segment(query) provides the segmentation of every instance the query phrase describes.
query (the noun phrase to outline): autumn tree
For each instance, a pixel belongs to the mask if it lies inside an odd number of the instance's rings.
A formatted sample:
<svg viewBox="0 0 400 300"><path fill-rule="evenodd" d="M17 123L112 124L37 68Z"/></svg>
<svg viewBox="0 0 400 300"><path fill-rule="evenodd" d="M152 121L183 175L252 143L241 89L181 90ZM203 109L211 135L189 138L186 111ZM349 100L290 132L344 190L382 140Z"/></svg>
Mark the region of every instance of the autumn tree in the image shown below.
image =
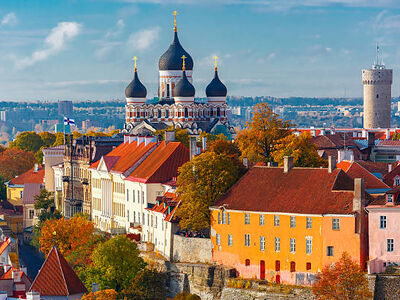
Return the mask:
<svg viewBox="0 0 400 300"><path fill-rule="evenodd" d="M64 133L60 132L57 132L55 135L56 138L55 141L52 146L55 146L64 145L64 141L65 137L64 138Z"/></svg>
<svg viewBox="0 0 400 300"><path fill-rule="evenodd" d="M332 266L328 266L324 267L321 273L317 277L317 279L313 286L313 293L318 299L325 300L362 300L372 298L368 288L368 281L362 269L359 264L352 260L350 256L344 251L339 261Z"/></svg>
<svg viewBox="0 0 400 300"><path fill-rule="evenodd" d="M95 292L91 292L81 298L81 300L116 300L118 295L118 294L115 290L111 289L106 289L104 290L103 290Z"/></svg>
<svg viewBox="0 0 400 300"><path fill-rule="evenodd" d="M142 300L165 299L166 297L166 291L165 287L166 275L167 274L159 272L145 268L140 270L132 280L127 288L124 289L121 293L125 300Z"/></svg>
<svg viewBox="0 0 400 300"><path fill-rule="evenodd" d="M195 294L191 294L186 292L182 292L178 294L172 299L175 300L202 300L200 299L202 298Z"/></svg>
<svg viewBox="0 0 400 300"><path fill-rule="evenodd" d="M46 148L51 147L54 143L56 140L56 135L52 133L48 132L43 132L39 134L39 135L42 141L42 146Z"/></svg>
<svg viewBox="0 0 400 300"><path fill-rule="evenodd" d="M326 161L321 157L319 155L317 151L318 149L316 145L312 143L312 136L308 133L303 133L298 136L291 134L282 139L278 141L274 148L272 155L273 160L277 162L281 165L283 164L284 156L292 156L294 161L294 165L298 167L320 167L326 165Z"/></svg>
<svg viewBox="0 0 400 300"><path fill-rule="evenodd" d="M166 129L163 129L155 131L154 134L156 136L161 136L162 139L165 140L165 132L168 131L174 131L175 133L175 140L176 142L180 142L183 144L188 148L189 148L189 145L190 137L186 129L176 128L173 127L175 126L171 126Z"/></svg>
<svg viewBox="0 0 400 300"><path fill-rule="evenodd" d="M223 154L217 154L211 150L196 157L179 168L179 174L177 182L177 193L180 204L175 215L180 219L179 224L182 229L199 230L210 227L210 214L209 207L235 183L239 176L239 172L238 165L230 157Z"/></svg>
<svg viewBox="0 0 400 300"><path fill-rule="evenodd" d="M400 133L396 131L396 133L395 131L391 138L393 140L400 140Z"/></svg>
<svg viewBox="0 0 400 300"><path fill-rule="evenodd" d="M14 177L23 173L27 171L33 167L35 162L34 156L32 152L28 152L15 148L9 148L4 151L0 153L0 177L5 181L7 181Z"/></svg>
<svg viewBox="0 0 400 300"><path fill-rule="evenodd" d="M17 148L21 150L36 152L43 146L43 142L41 136L32 131L33 132L26 131L19 134L14 141L10 142L10 148Z"/></svg>
<svg viewBox="0 0 400 300"><path fill-rule="evenodd" d="M146 265L142 258L139 257L140 252L136 244L132 242L124 235L120 235L105 242L97 245L91 256L91 263L85 267L80 269L78 273L80 277L85 284L87 288L90 288L93 282L99 283L100 289L110 288L120 292L125 289L128 288L131 282L138 272L143 269Z"/></svg>
<svg viewBox="0 0 400 300"><path fill-rule="evenodd" d="M247 123L245 128L237 134L236 142L243 157L247 157L250 162L267 162L272 161L272 155L275 146L279 140L289 135L290 133L290 129L293 125L288 121L284 121L275 113L272 110L267 103L259 103L253 107L253 118Z"/></svg>

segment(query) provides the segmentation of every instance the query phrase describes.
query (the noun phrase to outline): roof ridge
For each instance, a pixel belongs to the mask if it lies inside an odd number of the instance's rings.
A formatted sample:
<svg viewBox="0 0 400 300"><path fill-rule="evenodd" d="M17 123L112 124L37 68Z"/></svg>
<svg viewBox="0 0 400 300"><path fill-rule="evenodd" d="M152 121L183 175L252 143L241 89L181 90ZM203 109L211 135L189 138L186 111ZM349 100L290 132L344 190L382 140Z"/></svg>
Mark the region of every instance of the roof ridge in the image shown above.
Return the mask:
<svg viewBox="0 0 400 300"><path fill-rule="evenodd" d="M61 272L62 276L65 286L68 296L70 293L66 280L63 268L62 267L60 258L59 254L60 255L58 251L57 247L53 246L54 250L55 248L57 258Z"/></svg>
<svg viewBox="0 0 400 300"><path fill-rule="evenodd" d="M364 167L358 163L356 164L363 169L367 172L368 172L369 175L373 176L373 178L377 180L387 186L387 188L391 188L382 180L381 180L374 175L371 173L373 172L371 172Z"/></svg>
<svg viewBox="0 0 400 300"><path fill-rule="evenodd" d="M157 167L153 169L152 173L147 177L150 178L167 162L179 147L181 144L181 142L175 142L178 144L171 144L175 147L171 150L171 153L165 157L162 157L162 159L157 161L157 163L155 164ZM164 140L163 142L164 146L164 149L161 149L165 151L168 146L171 143L166 144Z"/></svg>

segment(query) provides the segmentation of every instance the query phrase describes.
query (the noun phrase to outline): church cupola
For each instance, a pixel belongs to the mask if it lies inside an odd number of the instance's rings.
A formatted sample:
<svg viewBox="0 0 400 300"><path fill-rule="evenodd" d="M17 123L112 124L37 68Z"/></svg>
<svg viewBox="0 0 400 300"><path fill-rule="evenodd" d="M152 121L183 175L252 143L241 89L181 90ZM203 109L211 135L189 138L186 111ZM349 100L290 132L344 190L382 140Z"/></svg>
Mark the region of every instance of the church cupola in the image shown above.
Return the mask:
<svg viewBox="0 0 400 300"><path fill-rule="evenodd" d="M135 62L134 77L130 83L125 89L125 93L127 104L145 104L146 101L147 91L145 87L140 81L137 72L137 58L135 55L134 60Z"/></svg>
<svg viewBox="0 0 400 300"><path fill-rule="evenodd" d="M214 71L215 69L214 77L207 87L206 88L206 93L207 99L209 104L222 104L226 103L227 88L226 87L220 80L218 75L217 58L216 56L214 57L215 61L215 66Z"/></svg>
<svg viewBox="0 0 400 300"><path fill-rule="evenodd" d="M184 104L185 103L189 104L194 102L195 90L194 86L190 83L186 75L185 62L186 57L183 54L182 59L182 66L183 76L178 82L174 88L173 90L174 98L176 104L180 103Z"/></svg>
<svg viewBox="0 0 400 300"><path fill-rule="evenodd" d="M186 76L189 81L192 82L193 59L191 57L189 53L185 51L180 43L177 32L177 28L176 17L178 14L175 10L173 14L174 18L174 33L173 40L167 51L160 57L159 62L159 98L160 100L164 99L169 100L175 97L174 92L174 87L183 76L182 68L182 62L181 57L184 56L186 57Z"/></svg>

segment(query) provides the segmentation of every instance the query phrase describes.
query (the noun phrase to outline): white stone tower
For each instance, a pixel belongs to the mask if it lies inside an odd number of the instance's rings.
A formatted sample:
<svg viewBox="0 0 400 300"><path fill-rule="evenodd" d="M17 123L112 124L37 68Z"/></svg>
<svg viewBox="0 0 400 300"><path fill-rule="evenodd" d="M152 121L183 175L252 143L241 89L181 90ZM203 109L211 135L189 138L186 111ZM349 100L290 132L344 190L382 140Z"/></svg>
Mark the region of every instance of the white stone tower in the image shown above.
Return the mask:
<svg viewBox="0 0 400 300"><path fill-rule="evenodd" d="M393 74L391 69L386 69L384 64L380 56L380 50L378 45L377 48L377 53L376 60L371 69L366 69L362 70L363 95L364 103L364 128L368 129L379 128L390 128L391 124L391 89Z"/></svg>

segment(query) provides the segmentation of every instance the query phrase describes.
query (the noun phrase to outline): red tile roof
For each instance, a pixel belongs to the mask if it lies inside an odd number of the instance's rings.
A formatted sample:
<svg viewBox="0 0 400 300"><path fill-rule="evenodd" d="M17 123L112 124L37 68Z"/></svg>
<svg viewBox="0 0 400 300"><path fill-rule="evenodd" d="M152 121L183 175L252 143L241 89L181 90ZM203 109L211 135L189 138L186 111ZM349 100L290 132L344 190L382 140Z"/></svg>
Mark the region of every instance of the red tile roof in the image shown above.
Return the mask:
<svg viewBox="0 0 400 300"><path fill-rule="evenodd" d="M17 270L19 269L17 269L13 267L12 267L0 277L0 279L11 279L13 278L12 275L13 270ZM30 283L31 282L33 281L21 270L19 270L19 271L21 279L23 277L24 277L28 279Z"/></svg>
<svg viewBox="0 0 400 300"><path fill-rule="evenodd" d="M43 166L39 166L39 170L36 172L34 172L34 168L30 169L30 170L14 178L9 181L9 185L22 185L26 183L43 183L44 179L45 171Z"/></svg>
<svg viewBox="0 0 400 300"><path fill-rule="evenodd" d="M396 176L400 176L400 164L396 166L395 166L390 173L386 174L384 177L384 182L388 185L392 187L394 187L395 182L394 181L394 180Z"/></svg>
<svg viewBox="0 0 400 300"><path fill-rule="evenodd" d="M345 173L353 179L358 178L363 178L365 183L365 188L368 189L387 189L390 187L375 176L357 162L352 162L349 167L346 162L342 162L338 164L338 167L341 168L347 169Z"/></svg>
<svg viewBox="0 0 400 300"><path fill-rule="evenodd" d="M40 292L41 296L66 296L79 294L88 292L87 290L72 268L65 259L59 252L56 247L53 247L46 259L34 281L31 286L30 291Z"/></svg>
<svg viewBox="0 0 400 300"><path fill-rule="evenodd" d="M0 245L0 255L4 254L3 253L7 248L10 244L11 242L9 237L7 237L6 236L5 241L1 242Z"/></svg>
<svg viewBox="0 0 400 300"><path fill-rule="evenodd" d="M178 221L176 220L178 219L174 218L175 212L180 203L176 200L176 193L166 192L163 196L157 197L157 204L153 206L154 207L148 209L149 211L158 212L163 214L165 220L169 222L173 222ZM168 208L170 207L169 212L168 214Z"/></svg>
<svg viewBox="0 0 400 300"><path fill-rule="evenodd" d="M383 140L379 142L378 146L391 146L400 147L400 141L398 140Z"/></svg>
<svg viewBox="0 0 400 300"><path fill-rule="evenodd" d="M354 183L352 179L345 174L342 170L336 169L330 174L327 169L317 168L294 168L287 173L283 173L283 168L269 167L262 167L256 166L251 169L223 196L214 204L214 207L219 207L223 205L228 209L236 210L293 213L318 214L352 214L353 190Z"/></svg>

